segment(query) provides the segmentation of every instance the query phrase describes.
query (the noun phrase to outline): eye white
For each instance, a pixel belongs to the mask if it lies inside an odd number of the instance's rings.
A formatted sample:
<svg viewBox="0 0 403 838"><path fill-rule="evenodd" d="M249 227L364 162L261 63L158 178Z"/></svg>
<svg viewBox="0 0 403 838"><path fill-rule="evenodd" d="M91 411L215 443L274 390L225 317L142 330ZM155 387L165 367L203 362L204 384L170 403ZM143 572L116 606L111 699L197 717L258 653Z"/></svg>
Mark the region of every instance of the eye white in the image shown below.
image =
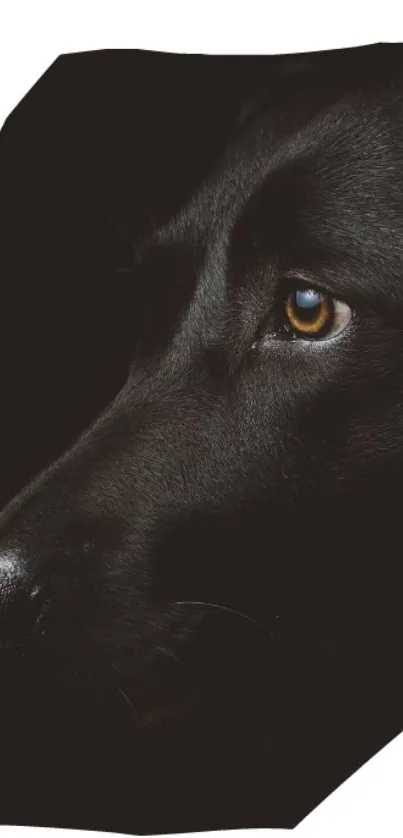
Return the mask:
<svg viewBox="0 0 403 838"><path fill-rule="evenodd" d="M347 304L337 299L333 299L333 321L331 326L324 339L325 340L332 338L342 333L347 327L351 321L352 317L352 311Z"/></svg>

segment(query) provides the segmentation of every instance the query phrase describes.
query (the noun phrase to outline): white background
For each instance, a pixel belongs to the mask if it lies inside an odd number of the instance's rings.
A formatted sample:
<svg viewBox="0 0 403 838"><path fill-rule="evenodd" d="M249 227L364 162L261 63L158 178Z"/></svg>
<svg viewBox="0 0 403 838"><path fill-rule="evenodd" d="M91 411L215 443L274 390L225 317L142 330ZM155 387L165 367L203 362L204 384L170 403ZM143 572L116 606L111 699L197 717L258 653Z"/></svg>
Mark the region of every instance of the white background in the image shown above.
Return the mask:
<svg viewBox="0 0 403 838"><path fill-rule="evenodd" d="M42 2L35 0L2 0L0 8L0 124L59 54L108 48L132 49L137 48L180 53L263 54L319 50L361 45L365 43L403 41L403 10L399 11L399 2L313 2L257 2L250 0L226 2L216 1L159 2L131 0L80 0ZM326 838L346 836L388 838L403 837L403 734L391 743L310 815L296 830L301 836ZM60 838L57 830L39 830L0 826L0 838L27 838L27 833L45 833L51 838ZM71 838L85 838L89 833L71 832ZM288 834L277 830L265 830L269 836Z"/></svg>

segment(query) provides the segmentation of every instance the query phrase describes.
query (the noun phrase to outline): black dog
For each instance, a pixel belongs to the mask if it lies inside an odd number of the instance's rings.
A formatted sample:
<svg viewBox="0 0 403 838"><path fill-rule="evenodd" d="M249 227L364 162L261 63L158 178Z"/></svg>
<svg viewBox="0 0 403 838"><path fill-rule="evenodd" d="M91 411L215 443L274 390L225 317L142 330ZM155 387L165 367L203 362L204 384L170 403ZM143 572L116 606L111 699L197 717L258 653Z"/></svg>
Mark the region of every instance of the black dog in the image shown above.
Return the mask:
<svg viewBox="0 0 403 838"><path fill-rule="evenodd" d="M291 826L402 728L401 686L400 489L403 440L403 50L376 47L365 55L330 61L285 75L252 102L221 165L182 212L145 246L136 269L140 315L130 376L117 398L89 431L6 508L1 518L1 628L4 651L3 822L142 832Z"/></svg>

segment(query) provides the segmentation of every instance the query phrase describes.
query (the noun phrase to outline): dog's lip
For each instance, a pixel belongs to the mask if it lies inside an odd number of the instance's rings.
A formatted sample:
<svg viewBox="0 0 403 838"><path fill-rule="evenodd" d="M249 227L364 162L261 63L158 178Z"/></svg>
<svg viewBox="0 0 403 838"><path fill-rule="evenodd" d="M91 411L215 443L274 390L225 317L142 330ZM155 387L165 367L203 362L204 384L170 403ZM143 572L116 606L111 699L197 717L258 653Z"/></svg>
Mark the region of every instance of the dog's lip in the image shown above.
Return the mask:
<svg viewBox="0 0 403 838"><path fill-rule="evenodd" d="M199 690L186 690L165 700L155 700L150 704L146 704L142 707L134 707L127 694L125 694L126 701L134 712L137 720L137 730L140 734L151 730L157 727L168 726L177 723L183 723L192 716L202 710L203 701L201 702L202 697Z"/></svg>

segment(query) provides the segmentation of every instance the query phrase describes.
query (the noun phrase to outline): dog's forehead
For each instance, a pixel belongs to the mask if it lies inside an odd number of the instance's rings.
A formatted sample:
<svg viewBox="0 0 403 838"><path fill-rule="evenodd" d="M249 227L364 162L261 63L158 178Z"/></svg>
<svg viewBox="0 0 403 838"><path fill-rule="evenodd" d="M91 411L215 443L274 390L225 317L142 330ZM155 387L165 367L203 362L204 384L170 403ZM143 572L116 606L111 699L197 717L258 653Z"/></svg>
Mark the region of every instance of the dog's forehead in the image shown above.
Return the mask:
<svg viewBox="0 0 403 838"><path fill-rule="evenodd" d="M296 91L288 91L284 98L278 97L244 129L240 128L215 171L206 181L180 216L189 228L193 221L199 230L201 225L210 227L215 224L233 223L256 192L281 172L303 170L328 185L334 179L340 190L354 197L354 188L362 177L370 177L372 183L387 181L390 175L402 174L400 165L403 146L403 72L373 88L354 87L351 91L326 89L326 83L298 87Z"/></svg>
<svg viewBox="0 0 403 838"><path fill-rule="evenodd" d="M403 73L396 73L376 84L365 86L356 85L352 90L327 89L325 83L317 83L278 99L237 135L217 169L170 226L161 233L161 240L182 241L190 239L204 240L210 260L215 246L221 255L223 248L234 258L238 271L242 270L242 262L258 258L279 261L285 268L304 269L323 277L329 286L338 290L339 274L343 271L343 290L368 297L368 302L379 301L403 308L403 90Z"/></svg>
<svg viewBox="0 0 403 838"><path fill-rule="evenodd" d="M356 93L317 111L315 103L300 104L297 116L291 110L287 119L287 105L282 106L281 120L277 109L268 113L255 124L230 152L228 163L216 179L216 218L222 221L226 216L231 227L248 211L250 204L262 197L261 205L264 211L270 201L278 203L282 197L288 198L287 214L301 208L306 219L311 215L317 227L317 213L337 219L337 228L349 225L352 215L357 222L377 222L402 217L403 155L403 90L385 100Z"/></svg>
<svg viewBox="0 0 403 838"><path fill-rule="evenodd" d="M345 283L351 281L353 294L358 290L376 298L381 295L403 304L403 252L401 246L403 231L403 87L395 85L395 89L363 92L359 90L310 116L310 102L307 107L308 118L304 119L304 106L300 108L301 124L295 128L296 116L290 115L291 131L286 131L287 119L282 116L282 132L277 127L276 113L267 113L254 129L255 149L250 156L250 138L239 146L238 157L243 162L232 170L235 196L231 206L227 205L231 241L237 244L237 253L256 253L275 258L287 268L303 268L313 272L326 270L326 280L331 284L335 274L337 291L338 271L344 270ZM236 190L240 167L244 181L243 189Z"/></svg>

